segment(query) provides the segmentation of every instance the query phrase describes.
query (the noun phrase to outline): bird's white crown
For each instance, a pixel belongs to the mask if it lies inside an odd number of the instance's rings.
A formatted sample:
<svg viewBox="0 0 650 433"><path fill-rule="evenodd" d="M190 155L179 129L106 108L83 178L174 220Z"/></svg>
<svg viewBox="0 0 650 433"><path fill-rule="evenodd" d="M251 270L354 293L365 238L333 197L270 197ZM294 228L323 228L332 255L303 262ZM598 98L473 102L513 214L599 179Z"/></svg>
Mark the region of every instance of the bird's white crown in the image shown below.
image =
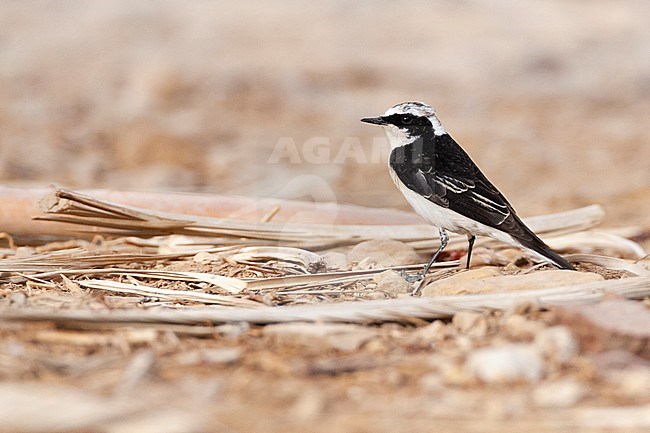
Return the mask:
<svg viewBox="0 0 650 433"><path fill-rule="evenodd" d="M394 114L412 114L419 117L426 116L435 115L435 111L432 107L427 104L420 102L404 102L395 105L389 108L384 114L384 116L388 116Z"/></svg>
<svg viewBox="0 0 650 433"><path fill-rule="evenodd" d="M385 112L383 116L389 116L395 114L411 114L418 117L427 117L431 123L436 135L443 135L447 133L444 127L436 115L434 108L427 104L415 101L416 102L406 102L394 105Z"/></svg>

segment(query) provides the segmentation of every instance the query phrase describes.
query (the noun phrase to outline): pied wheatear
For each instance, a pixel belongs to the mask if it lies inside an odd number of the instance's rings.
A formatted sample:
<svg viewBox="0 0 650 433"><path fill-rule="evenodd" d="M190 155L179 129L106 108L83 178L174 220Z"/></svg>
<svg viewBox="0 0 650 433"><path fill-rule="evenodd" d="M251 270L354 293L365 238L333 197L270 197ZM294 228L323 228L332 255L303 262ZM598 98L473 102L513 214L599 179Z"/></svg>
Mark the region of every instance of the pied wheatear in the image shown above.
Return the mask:
<svg viewBox="0 0 650 433"><path fill-rule="evenodd" d="M379 117L363 118L362 122L383 126L390 144L389 171L394 182L416 212L432 225L438 227L440 235L440 245L430 261L413 281L422 279L448 242L447 231L466 235L468 240L467 268L469 268L472 250L476 236L487 236L506 243L522 247L559 268L574 270L573 266L549 247L522 222L511 205L502 194L486 177L468 155L447 132L430 106L419 102L407 102L393 106Z"/></svg>

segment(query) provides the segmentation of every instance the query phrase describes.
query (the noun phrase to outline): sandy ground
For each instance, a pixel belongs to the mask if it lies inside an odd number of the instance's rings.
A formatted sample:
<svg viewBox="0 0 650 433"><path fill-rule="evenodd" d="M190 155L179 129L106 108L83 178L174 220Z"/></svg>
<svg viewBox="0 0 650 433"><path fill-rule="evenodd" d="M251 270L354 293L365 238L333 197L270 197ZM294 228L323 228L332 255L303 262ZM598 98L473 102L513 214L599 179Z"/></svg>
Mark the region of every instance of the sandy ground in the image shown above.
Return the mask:
<svg viewBox="0 0 650 433"><path fill-rule="evenodd" d="M650 3L630 0L568 1L317 2L308 6L301 2L112 1L0 2L0 183L12 185L63 185L73 187L216 192L408 208L386 173L386 142L380 130L359 122L359 118L379 114L398 101L421 100L435 106L444 125L523 215L548 213L594 203L605 205L605 227L649 226L650 202L650 56ZM554 326L554 312L517 312L520 327L514 327L506 315L481 315L489 331L474 333L452 322L377 325L371 342L349 353L320 343L314 346L276 340L261 327L205 329L172 328L76 329L50 325L3 325L0 331L0 401L32 408L15 414L24 432L51 429L36 422L39 411L54 416L57 403L76 410L75 417L62 416L57 428L67 431L144 431L213 431L232 432L345 431L356 432L433 431L566 431L577 424L597 431L632 430L650 402L650 395L641 384L650 383L648 360L621 353L605 357L581 352L561 364L547 363L543 382L485 386L459 375L456 367L474 349L498 343L531 343L538 333ZM59 292L22 295L22 287L2 284L2 303L27 306L60 298L65 309L79 302L99 309L111 307L105 297L87 292L81 297L62 285ZM558 408L547 395L570 395ZM92 423L65 422L94 416Z"/></svg>

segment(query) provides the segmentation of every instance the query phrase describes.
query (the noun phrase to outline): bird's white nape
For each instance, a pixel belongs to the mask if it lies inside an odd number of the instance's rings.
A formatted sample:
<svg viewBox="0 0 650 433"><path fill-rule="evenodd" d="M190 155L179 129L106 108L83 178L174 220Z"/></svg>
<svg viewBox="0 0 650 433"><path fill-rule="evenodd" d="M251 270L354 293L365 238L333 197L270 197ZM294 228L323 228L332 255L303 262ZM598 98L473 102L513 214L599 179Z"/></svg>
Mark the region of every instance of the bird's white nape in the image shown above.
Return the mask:
<svg viewBox="0 0 650 433"><path fill-rule="evenodd" d="M418 117L427 117L431 123L434 130L435 135L443 135L447 133L443 125L437 117L434 109L430 105L420 102L407 102L403 103L397 104L387 110L384 114L384 116L389 116L395 114L411 114Z"/></svg>

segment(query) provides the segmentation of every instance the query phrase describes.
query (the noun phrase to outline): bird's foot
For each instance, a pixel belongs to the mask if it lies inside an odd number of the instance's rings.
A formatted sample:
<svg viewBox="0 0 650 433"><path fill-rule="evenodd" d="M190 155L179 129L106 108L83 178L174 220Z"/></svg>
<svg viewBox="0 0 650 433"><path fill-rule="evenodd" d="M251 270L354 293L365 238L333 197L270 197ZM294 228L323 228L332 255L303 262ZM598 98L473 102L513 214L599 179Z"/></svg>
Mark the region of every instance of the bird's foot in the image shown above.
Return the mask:
<svg viewBox="0 0 650 433"><path fill-rule="evenodd" d="M414 297L418 297L422 294L421 293L425 286L425 279L421 279L413 284L413 288L410 294L410 296Z"/></svg>
<svg viewBox="0 0 650 433"><path fill-rule="evenodd" d="M401 271L400 274L407 282L411 283L415 283L421 281L424 277L420 271L416 274L409 274L404 271Z"/></svg>

